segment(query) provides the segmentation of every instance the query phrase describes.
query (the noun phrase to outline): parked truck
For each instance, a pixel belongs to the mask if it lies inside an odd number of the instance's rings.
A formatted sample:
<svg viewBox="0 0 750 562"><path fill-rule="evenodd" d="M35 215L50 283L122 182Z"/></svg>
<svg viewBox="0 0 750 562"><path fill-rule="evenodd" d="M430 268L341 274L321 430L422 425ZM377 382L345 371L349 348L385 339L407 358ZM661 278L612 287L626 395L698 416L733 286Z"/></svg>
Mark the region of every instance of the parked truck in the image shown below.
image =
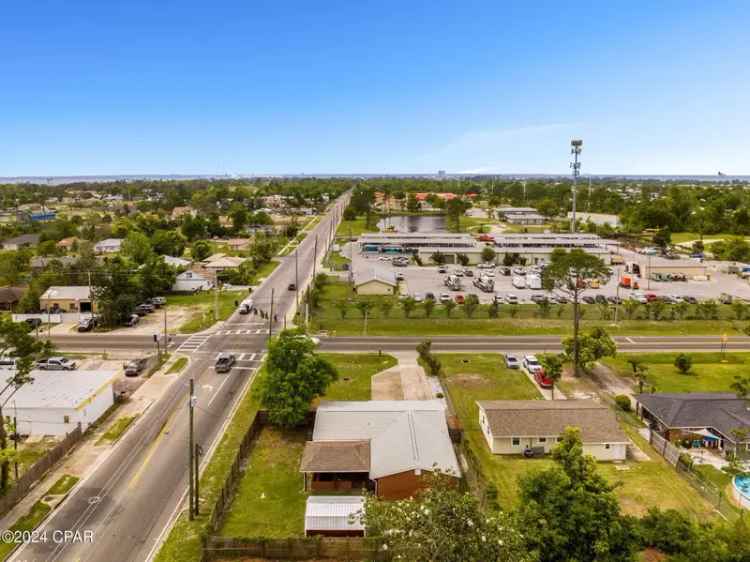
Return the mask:
<svg viewBox="0 0 750 562"><path fill-rule="evenodd" d="M537 274L526 274L526 284L528 288L534 290L538 290L542 289L542 285L541 276Z"/></svg>
<svg viewBox="0 0 750 562"><path fill-rule="evenodd" d="M480 276L474 280L474 285L482 291L488 293L494 292L494 279L489 277L484 276Z"/></svg>
<svg viewBox="0 0 750 562"><path fill-rule="evenodd" d="M512 279L512 286L518 289L524 289L526 286L526 279L524 276L518 275L514 275Z"/></svg>
<svg viewBox="0 0 750 562"><path fill-rule="evenodd" d="M461 278L455 275L450 275L445 278L445 286L452 290L456 291L461 290L462 286L461 282Z"/></svg>

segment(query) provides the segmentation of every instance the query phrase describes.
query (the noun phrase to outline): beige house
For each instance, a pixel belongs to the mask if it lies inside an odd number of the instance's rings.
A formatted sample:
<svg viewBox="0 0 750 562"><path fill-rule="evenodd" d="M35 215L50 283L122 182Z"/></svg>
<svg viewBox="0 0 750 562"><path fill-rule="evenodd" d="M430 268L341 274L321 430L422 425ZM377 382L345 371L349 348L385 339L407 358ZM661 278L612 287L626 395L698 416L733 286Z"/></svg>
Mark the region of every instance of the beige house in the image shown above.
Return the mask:
<svg viewBox="0 0 750 562"><path fill-rule="evenodd" d="M51 312L96 312L96 306L92 298L90 287L86 286L51 286L40 297L40 309Z"/></svg>
<svg viewBox="0 0 750 562"><path fill-rule="evenodd" d="M398 283L393 272L381 270L374 268L369 268L360 270L354 274L354 286L355 292L359 295L395 295L398 291Z"/></svg>
<svg viewBox="0 0 750 562"><path fill-rule="evenodd" d="M532 448L542 448L546 454L559 442L566 427L580 428L584 452L601 461L624 461L629 440L620 427L612 410L606 406L591 400L500 400L496 401L476 401L479 408L479 423L492 454L523 454L525 450Z"/></svg>

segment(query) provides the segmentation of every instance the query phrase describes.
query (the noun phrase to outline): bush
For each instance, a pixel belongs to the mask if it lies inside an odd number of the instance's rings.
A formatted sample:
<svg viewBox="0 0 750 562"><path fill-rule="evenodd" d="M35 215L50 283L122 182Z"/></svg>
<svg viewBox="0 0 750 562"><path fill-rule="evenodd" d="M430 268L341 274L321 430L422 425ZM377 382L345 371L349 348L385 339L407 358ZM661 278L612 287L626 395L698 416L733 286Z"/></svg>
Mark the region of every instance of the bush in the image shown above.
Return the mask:
<svg viewBox="0 0 750 562"><path fill-rule="evenodd" d="M686 453L681 453L678 458L678 463L689 469L693 467L694 462L693 457Z"/></svg>
<svg viewBox="0 0 750 562"><path fill-rule="evenodd" d="M681 374L686 374L691 371L692 365L692 358L688 355L684 353L680 353L675 357L674 365Z"/></svg>
<svg viewBox="0 0 750 562"><path fill-rule="evenodd" d="M630 399L627 395L622 394L615 396L614 401L615 399L616 406L620 409L626 412L630 412L632 408L631 407L631 403Z"/></svg>
<svg viewBox="0 0 750 562"><path fill-rule="evenodd" d="M437 394L436 392L436 398L440 399L444 398L444 394L442 392L438 392Z"/></svg>

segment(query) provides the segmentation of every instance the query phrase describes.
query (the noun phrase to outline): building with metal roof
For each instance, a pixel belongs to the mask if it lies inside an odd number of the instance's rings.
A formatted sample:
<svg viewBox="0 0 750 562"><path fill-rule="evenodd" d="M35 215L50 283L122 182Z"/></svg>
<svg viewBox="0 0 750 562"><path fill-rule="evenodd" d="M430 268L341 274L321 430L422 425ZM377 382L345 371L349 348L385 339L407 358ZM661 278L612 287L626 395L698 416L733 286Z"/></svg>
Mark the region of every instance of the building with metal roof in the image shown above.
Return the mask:
<svg viewBox="0 0 750 562"><path fill-rule="evenodd" d="M307 498L304 523L305 531L305 536L364 536L364 526L359 515L364 508L364 496L326 496L314 495Z"/></svg>

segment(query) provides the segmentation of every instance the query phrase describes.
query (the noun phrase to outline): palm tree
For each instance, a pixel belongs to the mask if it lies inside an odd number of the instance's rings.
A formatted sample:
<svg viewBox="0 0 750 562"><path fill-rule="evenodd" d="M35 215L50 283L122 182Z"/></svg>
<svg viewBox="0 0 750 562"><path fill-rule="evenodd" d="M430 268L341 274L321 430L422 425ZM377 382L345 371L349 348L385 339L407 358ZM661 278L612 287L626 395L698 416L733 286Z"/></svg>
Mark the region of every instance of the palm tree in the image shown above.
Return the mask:
<svg viewBox="0 0 750 562"><path fill-rule="evenodd" d="M446 311L446 315L449 319L451 317L451 313L454 308L455 308L456 304L453 300L450 300L445 302L443 306L445 307Z"/></svg>
<svg viewBox="0 0 750 562"><path fill-rule="evenodd" d="M410 318L410 316L416 306L416 302L415 299L411 297L406 297L402 302L402 307L404 311L405 318Z"/></svg>
<svg viewBox="0 0 750 562"><path fill-rule="evenodd" d="M348 309L348 302L344 301L338 301L335 305L335 307L339 310L341 317L342 320L346 318L346 316Z"/></svg>
<svg viewBox="0 0 750 562"><path fill-rule="evenodd" d="M382 301L381 302L379 306L384 318L388 318L393 307L393 303L390 299L386 299Z"/></svg>
<svg viewBox="0 0 750 562"><path fill-rule="evenodd" d="M432 299L426 299L423 304L426 318L430 318L433 311L435 305L435 301Z"/></svg>
<svg viewBox="0 0 750 562"><path fill-rule="evenodd" d="M540 361L544 369L544 373L547 378L552 381L551 393L551 397L554 401L554 387L561 378L564 361L564 357L561 355L545 355L541 357Z"/></svg>

